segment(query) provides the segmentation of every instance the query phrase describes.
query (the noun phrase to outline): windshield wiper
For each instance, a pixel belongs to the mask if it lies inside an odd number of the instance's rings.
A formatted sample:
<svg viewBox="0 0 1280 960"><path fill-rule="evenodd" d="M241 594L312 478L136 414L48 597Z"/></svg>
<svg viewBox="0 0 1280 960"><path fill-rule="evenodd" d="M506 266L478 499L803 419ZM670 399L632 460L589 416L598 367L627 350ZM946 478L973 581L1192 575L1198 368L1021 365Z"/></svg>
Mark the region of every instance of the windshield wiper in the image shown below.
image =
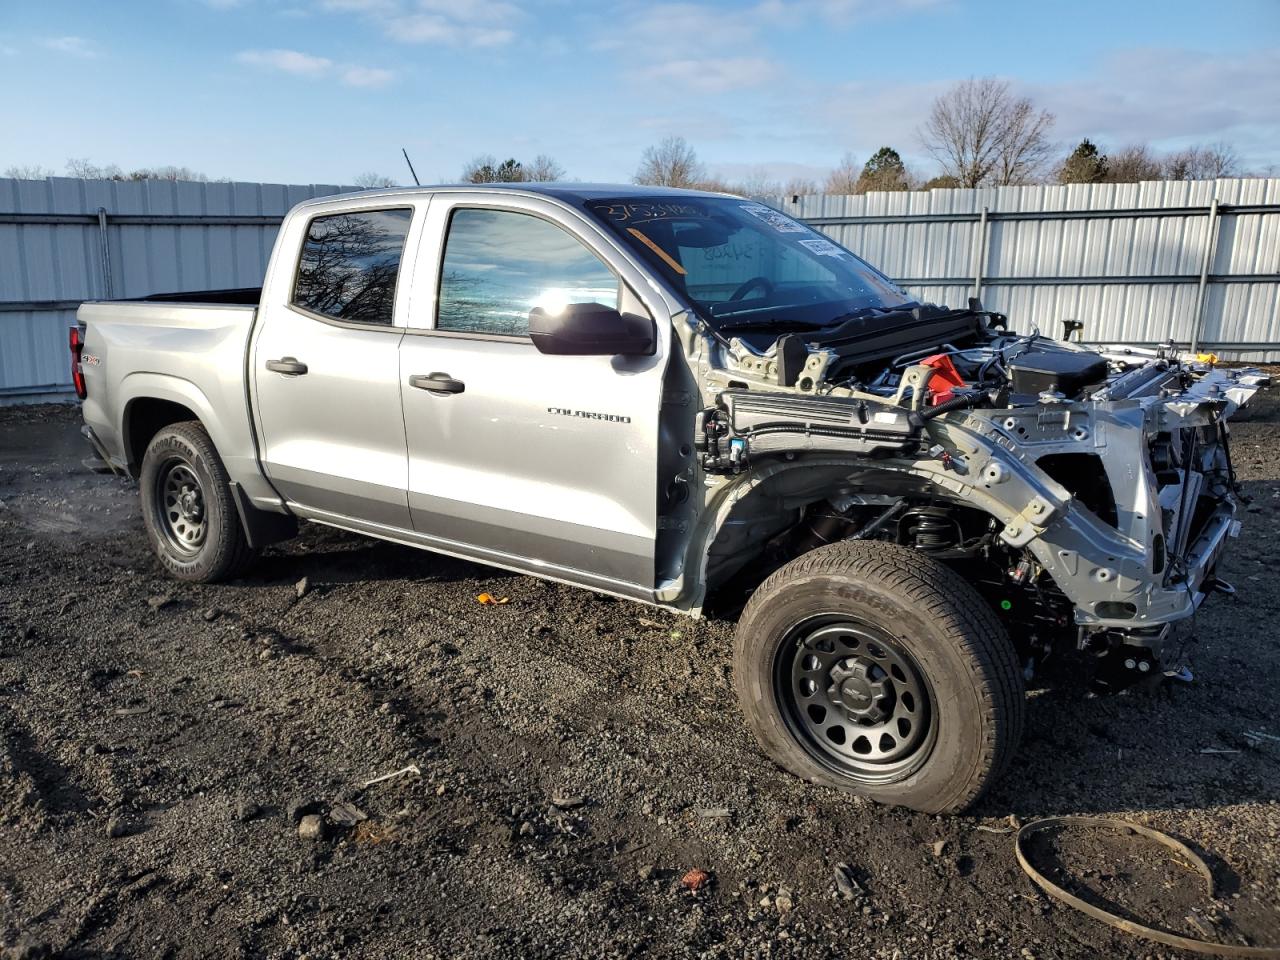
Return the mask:
<svg viewBox="0 0 1280 960"><path fill-rule="evenodd" d="M874 315L877 319L898 316L910 315L923 305L916 302L909 303L893 307L862 307L833 318L831 322L832 325L840 324L850 320Z"/></svg>
<svg viewBox="0 0 1280 960"><path fill-rule="evenodd" d="M770 319L748 320L744 319L717 324L716 328L721 332L731 330L771 329L781 332L826 329L830 324L795 320L780 320Z"/></svg>

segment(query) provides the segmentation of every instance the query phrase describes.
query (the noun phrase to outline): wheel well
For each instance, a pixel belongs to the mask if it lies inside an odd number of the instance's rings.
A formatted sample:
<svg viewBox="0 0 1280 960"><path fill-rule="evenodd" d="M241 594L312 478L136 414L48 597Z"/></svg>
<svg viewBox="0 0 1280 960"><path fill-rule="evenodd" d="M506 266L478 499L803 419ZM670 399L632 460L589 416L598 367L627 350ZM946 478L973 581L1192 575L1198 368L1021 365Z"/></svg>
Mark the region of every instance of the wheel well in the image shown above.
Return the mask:
<svg viewBox="0 0 1280 960"><path fill-rule="evenodd" d="M138 398L130 404L125 414L124 437L130 472L135 478L139 475L141 462L149 443L161 429L174 423L199 419L190 408L176 402L154 398Z"/></svg>

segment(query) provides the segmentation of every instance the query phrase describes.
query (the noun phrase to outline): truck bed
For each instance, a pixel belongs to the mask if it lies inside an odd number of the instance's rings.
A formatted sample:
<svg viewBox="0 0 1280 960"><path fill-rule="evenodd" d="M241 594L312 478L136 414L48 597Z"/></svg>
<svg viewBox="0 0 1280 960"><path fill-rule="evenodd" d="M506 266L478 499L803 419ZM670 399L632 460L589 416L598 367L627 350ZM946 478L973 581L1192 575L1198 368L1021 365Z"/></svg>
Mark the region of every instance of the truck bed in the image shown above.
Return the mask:
<svg viewBox="0 0 1280 960"><path fill-rule="evenodd" d="M253 497L271 496L258 467L245 378L247 347L256 315L257 290L167 294L135 300L84 303L78 311L78 321L85 328L84 371L88 390L83 405L84 417L116 467L136 471L141 455L129 428L136 401L150 408L149 416L163 416L156 403L178 404L188 410L205 425L222 456L229 475Z"/></svg>
<svg viewBox="0 0 1280 960"><path fill-rule="evenodd" d="M122 302L152 302L255 306L260 302L262 287L254 287L163 293L158 293Z"/></svg>

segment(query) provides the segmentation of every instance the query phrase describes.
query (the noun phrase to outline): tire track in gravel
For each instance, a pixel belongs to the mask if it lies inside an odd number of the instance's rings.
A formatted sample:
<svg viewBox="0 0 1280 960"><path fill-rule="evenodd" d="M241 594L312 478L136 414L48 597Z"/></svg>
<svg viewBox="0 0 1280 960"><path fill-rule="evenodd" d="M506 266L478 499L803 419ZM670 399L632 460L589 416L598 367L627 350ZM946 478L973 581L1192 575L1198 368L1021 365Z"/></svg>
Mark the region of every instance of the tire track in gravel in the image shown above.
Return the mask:
<svg viewBox="0 0 1280 960"><path fill-rule="evenodd" d="M30 929L71 955L414 956L803 956L1018 957L1139 957L1151 952L1035 896L1012 861L1008 837L974 829L1000 826L1004 813L1098 812L1128 816L1176 831L1223 857L1239 878L1241 928L1263 935L1280 911L1280 776L1268 748L1236 745L1241 729L1272 725L1275 647L1258 623L1277 602L1267 542L1279 529L1275 423L1242 424L1237 467L1257 499L1229 568L1247 599L1205 611L1201 683L1171 700L1080 700L1078 684L1032 695L1029 738L1010 773L975 816L943 820L873 806L803 784L774 770L749 741L726 684L731 624L693 621L552 584L313 527L269 556L243 582L207 588L160 578L138 530L103 525L73 537L31 531L0 510L0 707L86 791L90 810L25 821L33 808L0 789L0 944ZM385 835L301 842L285 811L295 796L331 801L350 795ZM844 859L870 893L852 904L832 899L831 867ZM694 864L714 871L716 884L696 898L679 889L679 873ZM792 889L797 907L784 916L758 902L781 883ZM424 772L358 792L354 785L409 762ZM112 839L103 828L111 815L131 820L136 832ZM513 597L506 607L477 606L480 590ZM1201 739L1241 753L1200 756ZM560 793L584 795L584 806L555 807ZM245 821L236 812L245 798L263 808ZM49 469L48 499L59 497L60 473ZM696 810L732 807L728 823ZM114 710L145 705L149 712L117 717Z"/></svg>

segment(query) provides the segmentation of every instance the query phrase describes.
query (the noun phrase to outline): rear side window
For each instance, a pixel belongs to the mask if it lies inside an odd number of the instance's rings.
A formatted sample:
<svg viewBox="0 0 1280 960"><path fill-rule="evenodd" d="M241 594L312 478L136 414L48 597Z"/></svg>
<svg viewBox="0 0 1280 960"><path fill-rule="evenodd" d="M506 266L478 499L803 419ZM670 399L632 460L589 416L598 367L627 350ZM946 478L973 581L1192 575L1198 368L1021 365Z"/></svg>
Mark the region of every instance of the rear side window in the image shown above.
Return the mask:
<svg viewBox="0 0 1280 960"><path fill-rule="evenodd" d="M408 208L347 213L316 217L310 223L302 249L292 301L298 307L342 321L386 325L392 324L396 285L404 246L412 214Z"/></svg>
<svg viewBox="0 0 1280 960"><path fill-rule="evenodd" d="M447 236L441 273L437 326L438 330L520 336L527 335L529 312L537 306L554 314L569 304L594 302L617 308L619 280L592 251L566 230L536 216L508 211L462 208L453 212Z"/></svg>

